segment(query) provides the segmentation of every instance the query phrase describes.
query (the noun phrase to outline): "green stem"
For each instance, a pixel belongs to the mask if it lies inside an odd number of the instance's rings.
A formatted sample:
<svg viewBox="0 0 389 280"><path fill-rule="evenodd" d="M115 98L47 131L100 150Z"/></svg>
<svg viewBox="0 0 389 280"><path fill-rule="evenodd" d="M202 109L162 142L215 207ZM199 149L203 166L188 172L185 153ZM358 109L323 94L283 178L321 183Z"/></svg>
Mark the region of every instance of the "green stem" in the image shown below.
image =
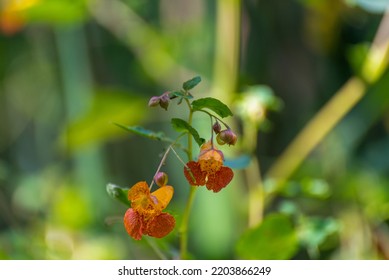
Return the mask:
<svg viewBox="0 0 389 280"><path fill-rule="evenodd" d="M251 154L251 159L250 163L248 167L243 170L244 174L248 187L248 224L251 228L256 226L262 222L264 211L264 198L263 182L261 174L260 162L255 155L255 152L258 145L257 141L257 137L259 129L256 123L249 121L244 121L243 124L243 132L245 136L242 140L243 141L242 146L245 154Z"/></svg>
<svg viewBox="0 0 389 280"><path fill-rule="evenodd" d="M168 260L168 257L163 253L154 240L148 237L145 238L145 239L148 244L159 258L163 260Z"/></svg>
<svg viewBox="0 0 389 280"><path fill-rule="evenodd" d="M197 188L194 186L190 186L190 190L187 202L184 211L183 217L179 231L180 233L180 259L187 259L188 249L188 229L190 214L194 200L195 194ZM189 161L193 160L192 149L193 142L192 137L188 132L188 145L187 156ZM193 112L190 104L188 100L185 100L189 108L189 116L188 123L192 126Z"/></svg>
<svg viewBox="0 0 389 280"><path fill-rule="evenodd" d="M183 259L187 259L188 249L188 229L190 214L194 200L195 195L197 188L194 186L190 186L190 190L188 198L184 212L182 221L180 229L180 238L181 236L180 243L180 258Z"/></svg>
<svg viewBox="0 0 389 280"><path fill-rule="evenodd" d="M264 195L263 184L260 171L260 165L258 159L255 157L253 157L249 166L245 170L245 174L248 184L249 188L248 192L249 192L248 198L249 196L248 207L249 205L248 214L249 212L248 220L248 224L251 228L259 225L262 221L264 213L264 201L265 197Z"/></svg>
<svg viewBox="0 0 389 280"><path fill-rule="evenodd" d="M187 152L188 160L191 161L193 156L192 155L192 147L193 143L191 134L189 132L188 135L188 148ZM189 115L188 122L191 127L192 125L193 115L193 111L190 102L186 99L185 99L187 104L189 108Z"/></svg>
<svg viewBox="0 0 389 280"><path fill-rule="evenodd" d="M209 115L209 116L214 118L219 121L228 129L230 129L230 128L227 123L225 123L222 119L211 113L205 110L199 109L197 110L195 111L197 111L205 113Z"/></svg>

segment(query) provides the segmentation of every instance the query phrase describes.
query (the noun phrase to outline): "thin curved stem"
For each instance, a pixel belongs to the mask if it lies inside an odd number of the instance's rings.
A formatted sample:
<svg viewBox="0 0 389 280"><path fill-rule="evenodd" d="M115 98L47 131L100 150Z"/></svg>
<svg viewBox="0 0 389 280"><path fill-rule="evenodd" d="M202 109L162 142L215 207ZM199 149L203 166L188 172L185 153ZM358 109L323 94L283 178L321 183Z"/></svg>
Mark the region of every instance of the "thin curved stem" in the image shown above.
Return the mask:
<svg viewBox="0 0 389 280"><path fill-rule="evenodd" d="M214 135L213 122L213 116L209 115L210 116L211 124L211 144L212 148L214 147L213 143L214 139Z"/></svg>
<svg viewBox="0 0 389 280"><path fill-rule="evenodd" d="M188 147L187 152L188 160L191 161L193 156L192 151L193 143L191 134L188 133ZM193 111L190 103L186 98L185 100L188 106L189 110L189 116L188 121L189 125L192 125L193 117Z"/></svg>
<svg viewBox="0 0 389 280"><path fill-rule="evenodd" d="M205 110L199 109L197 110L195 111L197 111L205 113L212 117L213 117L217 120L221 122L227 129L231 129L230 128L227 123L225 123L222 119L211 113Z"/></svg>
<svg viewBox="0 0 389 280"><path fill-rule="evenodd" d="M151 190L154 183L154 179L160 170L165 161L167 156L171 149L173 144L170 144L168 148L163 156L162 160L161 160L159 165L156 171L150 184L150 185L149 189Z"/></svg>
<svg viewBox="0 0 389 280"><path fill-rule="evenodd" d="M181 133L183 134L179 135L173 143L169 145L163 156L157 169L150 184L150 185L149 189L151 190L154 183L154 179L156 175L157 175L165 161L167 156L171 149L172 150L173 150L177 157L180 159L179 157L173 149L173 146L177 144L178 140L184 135L185 135L185 133Z"/></svg>
<svg viewBox="0 0 389 280"><path fill-rule="evenodd" d="M182 163L184 167L189 169L189 168L186 164L174 149L175 148L171 147L172 152L174 153L178 160Z"/></svg>
<svg viewBox="0 0 389 280"><path fill-rule="evenodd" d="M148 244L159 258L163 260L168 260L168 258L162 251L158 246L154 240L148 237L145 238L145 239Z"/></svg>

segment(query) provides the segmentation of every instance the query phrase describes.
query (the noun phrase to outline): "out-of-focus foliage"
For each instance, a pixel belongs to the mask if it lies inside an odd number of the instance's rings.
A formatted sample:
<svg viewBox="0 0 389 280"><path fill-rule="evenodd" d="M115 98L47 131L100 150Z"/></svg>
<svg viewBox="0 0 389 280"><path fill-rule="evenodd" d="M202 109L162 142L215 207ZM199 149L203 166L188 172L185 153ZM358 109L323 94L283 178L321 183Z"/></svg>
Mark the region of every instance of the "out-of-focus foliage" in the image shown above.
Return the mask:
<svg viewBox="0 0 389 280"><path fill-rule="evenodd" d="M0 259L139 259L176 258L178 254L177 230L162 239L132 240L123 229L123 217L127 208L112 197L125 202L126 189L141 180L151 181L164 149L179 133L171 128L169 120L173 115L184 119L186 114L171 103L168 112L160 108L150 111L147 101L171 88L181 88L182 82L198 75L202 77L202 83L197 78L183 86L205 103L198 103L198 109L212 109L212 99L200 99L214 96L227 104L233 110L218 112L221 116L233 114L239 141L232 153L227 151L225 165L234 168L235 176L231 184L216 197L200 189L195 200L189 228L189 249L192 258L295 259L389 259L389 122L388 21L386 0L213 1L165 0L0 0ZM182 164L168 159L166 166L171 184L175 186L175 194L169 206L179 226L189 190L182 171ZM206 135L204 120L195 116L192 134ZM341 98L344 89L353 99ZM333 111L320 110L336 103Z"/></svg>
<svg viewBox="0 0 389 280"><path fill-rule="evenodd" d="M289 259L295 254L297 247L297 239L295 230L293 228L291 221L285 216L281 214L272 214L267 216L261 224L254 228L247 231L246 232L237 243L237 252L240 257L244 259Z"/></svg>
<svg viewBox="0 0 389 280"><path fill-rule="evenodd" d="M69 123L62 137L63 137L64 146L66 146L70 149L79 149L83 146L98 142L105 141L116 137L123 132L119 130L114 126L112 121L119 122L126 122L129 124L136 124L148 117L143 107L146 100L138 96L127 91L109 90L100 90L95 92L95 96L88 112L85 116L81 117L73 122Z"/></svg>
<svg viewBox="0 0 389 280"><path fill-rule="evenodd" d="M367 10L368 11L378 13L384 12L389 6L389 1L387 0L346 0L346 3L350 5L355 5Z"/></svg>

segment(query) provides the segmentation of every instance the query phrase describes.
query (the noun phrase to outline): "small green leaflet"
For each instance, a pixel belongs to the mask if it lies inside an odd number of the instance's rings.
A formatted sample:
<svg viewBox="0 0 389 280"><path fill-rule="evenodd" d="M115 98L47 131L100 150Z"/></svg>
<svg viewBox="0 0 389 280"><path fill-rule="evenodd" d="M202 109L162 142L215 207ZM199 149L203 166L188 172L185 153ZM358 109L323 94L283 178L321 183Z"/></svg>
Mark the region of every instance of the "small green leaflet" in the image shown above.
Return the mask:
<svg viewBox="0 0 389 280"><path fill-rule="evenodd" d="M199 76L197 76L183 83L183 88L186 92L187 91L193 88L198 85L201 81L201 77Z"/></svg>
<svg viewBox="0 0 389 280"><path fill-rule="evenodd" d="M185 94L185 92L181 91L172 91L174 92L170 92L170 95L175 97L179 97L187 99L193 99L193 96L192 95L188 93L189 94Z"/></svg>
<svg viewBox="0 0 389 280"><path fill-rule="evenodd" d="M109 183L106 187L106 190L109 196L121 202L130 207L131 205L128 199L128 189L120 187L114 184Z"/></svg>
<svg viewBox="0 0 389 280"><path fill-rule="evenodd" d="M176 131L181 132L187 132L191 134L198 145L200 146L206 141L202 138L200 138L199 134L196 129L195 129L184 120L177 118L173 118L171 121L173 127Z"/></svg>
<svg viewBox="0 0 389 280"><path fill-rule="evenodd" d="M144 128L140 126L127 126L115 123L118 127L123 128L123 129L133 133L150 139L162 141L172 143L175 141L171 139L165 136L166 135L162 132L155 132Z"/></svg>
<svg viewBox="0 0 389 280"><path fill-rule="evenodd" d="M172 99L172 97L174 98L179 97L178 105L182 103L183 99L189 100L194 98L193 97L189 92L186 92L183 90L180 91L174 91L169 93L171 94L169 94Z"/></svg>
<svg viewBox="0 0 389 280"><path fill-rule="evenodd" d="M206 108L211 110L223 118L230 116L233 116L233 114L227 105L226 105L219 100L214 98L209 97L205 98L198 99L192 102L192 106L193 110L200 110Z"/></svg>

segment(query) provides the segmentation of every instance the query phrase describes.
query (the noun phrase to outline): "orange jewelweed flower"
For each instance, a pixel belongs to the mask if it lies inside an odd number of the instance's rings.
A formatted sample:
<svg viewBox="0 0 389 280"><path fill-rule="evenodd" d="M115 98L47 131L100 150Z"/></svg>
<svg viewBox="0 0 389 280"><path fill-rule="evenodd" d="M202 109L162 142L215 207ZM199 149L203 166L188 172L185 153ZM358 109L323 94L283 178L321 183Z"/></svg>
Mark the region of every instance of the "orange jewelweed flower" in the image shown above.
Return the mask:
<svg viewBox="0 0 389 280"><path fill-rule="evenodd" d="M224 156L222 152L213 146L211 142L207 142L201 146L200 153L199 157L197 162L193 161L188 162L186 167L184 169L184 174L186 178L191 185L200 186L206 185L207 189L214 192L218 192L229 184L232 179L234 175L233 171L229 167L223 166Z"/></svg>
<svg viewBox="0 0 389 280"><path fill-rule="evenodd" d="M128 234L136 240L140 240L143 234L158 238L162 238L171 232L175 225L175 220L173 216L167 213L162 213L162 211L169 204L174 192L173 186L163 186L151 193L146 182L142 181L134 185L128 192L128 198L131 203L131 207L126 212L124 216L124 226Z"/></svg>

